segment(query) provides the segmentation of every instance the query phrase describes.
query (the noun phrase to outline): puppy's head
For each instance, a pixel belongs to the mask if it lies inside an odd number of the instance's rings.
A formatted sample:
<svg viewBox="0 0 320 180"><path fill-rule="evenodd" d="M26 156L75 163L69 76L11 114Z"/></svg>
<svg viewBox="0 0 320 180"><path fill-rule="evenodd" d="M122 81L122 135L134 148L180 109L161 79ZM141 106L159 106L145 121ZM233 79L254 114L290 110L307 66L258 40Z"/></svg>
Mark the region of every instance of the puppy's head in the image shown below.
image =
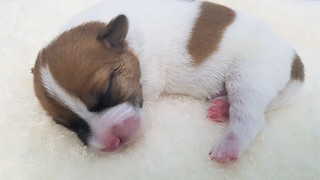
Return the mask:
<svg viewBox="0 0 320 180"><path fill-rule="evenodd" d="M96 22L87 23L76 27L60 35L39 53L33 70L34 78L34 84L36 95L44 109L52 116L54 121L62 125L75 132L84 144L102 151L114 151L120 148L124 144L131 142L138 134L141 128L140 110L142 106L142 95L140 81L140 71L138 59L129 48L125 40L128 30L128 23L127 19L124 15L120 15L107 24Z"/></svg>

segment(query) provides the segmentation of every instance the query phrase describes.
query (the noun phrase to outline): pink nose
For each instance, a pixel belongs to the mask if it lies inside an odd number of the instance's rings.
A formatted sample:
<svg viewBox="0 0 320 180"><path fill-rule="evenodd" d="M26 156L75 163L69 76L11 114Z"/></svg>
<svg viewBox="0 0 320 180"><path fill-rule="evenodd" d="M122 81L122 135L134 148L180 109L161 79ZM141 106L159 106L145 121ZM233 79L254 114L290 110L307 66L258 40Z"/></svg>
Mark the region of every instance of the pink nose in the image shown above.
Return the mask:
<svg viewBox="0 0 320 180"><path fill-rule="evenodd" d="M108 152L117 150L121 143L121 142L120 138L116 137L115 137L108 146L104 149L102 150Z"/></svg>

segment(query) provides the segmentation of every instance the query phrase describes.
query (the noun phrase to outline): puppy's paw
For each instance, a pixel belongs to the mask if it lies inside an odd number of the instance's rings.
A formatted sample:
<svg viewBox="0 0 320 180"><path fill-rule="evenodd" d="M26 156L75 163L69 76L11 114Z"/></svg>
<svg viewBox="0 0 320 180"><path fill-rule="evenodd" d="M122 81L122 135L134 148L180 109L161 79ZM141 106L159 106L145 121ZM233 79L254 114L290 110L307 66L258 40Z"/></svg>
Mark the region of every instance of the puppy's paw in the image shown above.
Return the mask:
<svg viewBox="0 0 320 180"><path fill-rule="evenodd" d="M229 134L229 135L225 137L215 146L214 147L210 153L209 153L211 160L214 160L220 163L226 163L237 160L240 155L241 150L240 147L239 140L236 138L234 134Z"/></svg>
<svg viewBox="0 0 320 180"><path fill-rule="evenodd" d="M228 97L226 96L220 96L222 97L218 97L214 99L213 99L211 107L208 110L208 117L214 121L218 122L222 122L228 119L229 117L229 109L230 105L228 101Z"/></svg>

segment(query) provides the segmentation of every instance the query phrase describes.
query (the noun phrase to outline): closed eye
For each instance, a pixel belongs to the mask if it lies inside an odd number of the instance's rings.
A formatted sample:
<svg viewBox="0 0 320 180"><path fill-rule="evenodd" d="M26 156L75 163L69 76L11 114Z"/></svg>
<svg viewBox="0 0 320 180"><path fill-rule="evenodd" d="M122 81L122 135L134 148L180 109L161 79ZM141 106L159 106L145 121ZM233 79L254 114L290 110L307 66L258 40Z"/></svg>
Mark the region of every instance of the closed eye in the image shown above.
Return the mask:
<svg viewBox="0 0 320 180"><path fill-rule="evenodd" d="M113 93L112 95L112 87L114 86L115 78L115 72L114 70L111 74L109 81L109 85L107 90L104 93L98 94L95 95L96 101L93 107L90 108L89 111L94 112L98 112L106 108L112 107L113 106L117 104L112 100Z"/></svg>

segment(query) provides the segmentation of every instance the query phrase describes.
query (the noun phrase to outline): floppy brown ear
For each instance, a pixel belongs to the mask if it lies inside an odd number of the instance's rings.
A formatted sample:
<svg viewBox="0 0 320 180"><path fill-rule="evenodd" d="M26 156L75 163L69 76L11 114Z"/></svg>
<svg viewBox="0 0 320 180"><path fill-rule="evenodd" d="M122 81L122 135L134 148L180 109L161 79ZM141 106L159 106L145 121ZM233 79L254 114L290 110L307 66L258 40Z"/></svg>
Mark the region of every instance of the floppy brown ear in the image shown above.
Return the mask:
<svg viewBox="0 0 320 180"><path fill-rule="evenodd" d="M97 37L97 39L104 43L105 45L118 49L122 49L124 46L124 41L126 36L128 32L128 21L126 16L124 15L119 15L108 23L105 28L101 31Z"/></svg>

